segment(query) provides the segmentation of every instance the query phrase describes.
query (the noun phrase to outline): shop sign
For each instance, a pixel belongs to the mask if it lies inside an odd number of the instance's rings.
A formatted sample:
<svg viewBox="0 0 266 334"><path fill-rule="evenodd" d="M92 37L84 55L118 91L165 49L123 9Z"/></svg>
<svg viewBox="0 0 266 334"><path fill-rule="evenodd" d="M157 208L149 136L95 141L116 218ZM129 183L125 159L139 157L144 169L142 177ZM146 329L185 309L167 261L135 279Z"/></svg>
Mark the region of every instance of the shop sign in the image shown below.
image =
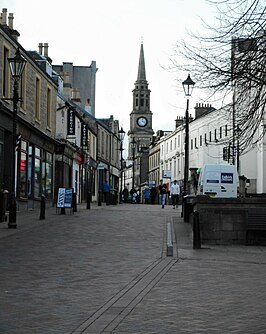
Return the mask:
<svg viewBox="0 0 266 334"><path fill-rule="evenodd" d="M163 170L163 173L162 177L165 178L170 178L171 180L171 170Z"/></svg>
<svg viewBox="0 0 266 334"><path fill-rule="evenodd" d="M107 165L103 163L99 163L97 168L101 170L106 169L108 170L108 166Z"/></svg>
<svg viewBox="0 0 266 334"><path fill-rule="evenodd" d="M71 208L72 206L73 188L59 188L58 191L58 197L57 204L57 208Z"/></svg>
<svg viewBox="0 0 266 334"><path fill-rule="evenodd" d="M82 122L81 125L81 145L83 148L87 147L88 139L88 129L87 124L86 124Z"/></svg>
<svg viewBox="0 0 266 334"><path fill-rule="evenodd" d="M70 135L75 135L75 114L74 110L70 109L68 109L67 120L67 134Z"/></svg>

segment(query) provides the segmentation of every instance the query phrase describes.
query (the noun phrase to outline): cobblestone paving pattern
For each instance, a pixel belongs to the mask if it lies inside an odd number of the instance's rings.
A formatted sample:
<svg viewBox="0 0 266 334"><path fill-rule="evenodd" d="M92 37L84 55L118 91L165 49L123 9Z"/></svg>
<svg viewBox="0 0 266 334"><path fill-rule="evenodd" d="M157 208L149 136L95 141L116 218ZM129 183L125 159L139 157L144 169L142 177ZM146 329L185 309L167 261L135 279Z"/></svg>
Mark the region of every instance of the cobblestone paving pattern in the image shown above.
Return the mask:
<svg viewBox="0 0 266 334"><path fill-rule="evenodd" d="M115 206L93 207L90 211L80 207L74 215L57 215L51 210L47 212L45 221L38 221L38 213L18 214L18 228L15 232L7 229L5 223L0 224L0 334L36 334L107 333L119 334L228 333L242 333L253 334L266 333L266 291L265 287L266 267L266 247L226 246L213 246L203 245L203 249L193 251L192 244L191 226L180 219L180 211L167 206L163 210L158 206L136 205L119 205ZM178 249L164 273L149 275L153 283L143 274L164 261L162 245L165 234L165 223L170 220L174 222L176 241ZM104 311L102 320L115 319L113 326L94 323L96 331L78 330L88 319L92 319L100 310ZM131 288L126 295L127 286Z"/></svg>
<svg viewBox="0 0 266 334"><path fill-rule="evenodd" d="M107 301L144 270L148 266L161 256L163 232L163 220L159 212L151 212L146 219L144 210L129 205L127 210L126 206L106 207L88 211L80 209L74 216L68 214L64 216L51 213L44 222L36 219L32 228L21 232L22 220L29 219L26 214L18 218L18 232L0 239L0 333L7 334L63 334L70 333Z"/></svg>

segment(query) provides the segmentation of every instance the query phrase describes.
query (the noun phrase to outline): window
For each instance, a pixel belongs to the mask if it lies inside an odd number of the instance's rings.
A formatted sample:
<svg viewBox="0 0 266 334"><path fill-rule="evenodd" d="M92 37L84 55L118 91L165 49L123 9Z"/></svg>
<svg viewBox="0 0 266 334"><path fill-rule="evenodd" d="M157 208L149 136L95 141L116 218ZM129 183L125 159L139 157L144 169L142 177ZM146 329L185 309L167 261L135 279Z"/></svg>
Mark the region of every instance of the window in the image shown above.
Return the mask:
<svg viewBox="0 0 266 334"><path fill-rule="evenodd" d="M216 142L217 140L217 130L215 128L214 133L214 138Z"/></svg>
<svg viewBox="0 0 266 334"><path fill-rule="evenodd" d="M202 135L200 135L200 146L202 146Z"/></svg>
<svg viewBox="0 0 266 334"><path fill-rule="evenodd" d="M172 151L172 139L170 142L170 151Z"/></svg>
<svg viewBox="0 0 266 334"><path fill-rule="evenodd" d="M52 199L52 158L52 154L48 152L44 152L44 158L42 164L42 194L44 194L47 199Z"/></svg>
<svg viewBox="0 0 266 334"><path fill-rule="evenodd" d="M28 194L29 198L38 197L42 196L41 195L42 176L41 167L41 153L40 149L31 145L29 147L29 153L28 174Z"/></svg>
<svg viewBox="0 0 266 334"><path fill-rule="evenodd" d="M104 138L105 140L104 135L104 131L102 131L102 143L101 147L102 145L101 150L102 155L104 155L104 145L105 141Z"/></svg>
<svg viewBox="0 0 266 334"><path fill-rule="evenodd" d="M174 144L174 149L176 149L177 141L177 139L175 137Z"/></svg>
<svg viewBox="0 0 266 334"><path fill-rule="evenodd" d="M191 139L191 151L193 148L193 139Z"/></svg>
<svg viewBox="0 0 266 334"><path fill-rule="evenodd" d="M228 128L226 124L225 126L225 136L229 135L228 134Z"/></svg>
<svg viewBox="0 0 266 334"><path fill-rule="evenodd" d="M40 80L37 76L36 78L35 87L35 120L40 121L40 96L41 92L40 88L41 88Z"/></svg>
<svg viewBox="0 0 266 334"><path fill-rule="evenodd" d="M20 97L23 99L20 102L20 106L25 112L26 108L26 85L27 79L26 81L27 71L27 64L26 64L24 69L22 73L22 75L20 81Z"/></svg>
<svg viewBox="0 0 266 334"><path fill-rule="evenodd" d="M4 163L4 130L0 128L0 183L3 187L4 190L6 187L5 182L7 182L3 180Z"/></svg>
<svg viewBox="0 0 266 334"><path fill-rule="evenodd" d="M145 95L141 94L140 106L143 107L144 105L144 96Z"/></svg>
<svg viewBox="0 0 266 334"><path fill-rule="evenodd" d="M220 138L222 138L222 125L220 128Z"/></svg>
<svg viewBox="0 0 266 334"><path fill-rule="evenodd" d="M2 96L8 98L9 98L10 93L9 89L10 85L10 73L9 69L8 58L10 57L10 53L8 49L5 46L3 51L2 70L2 92Z"/></svg>
<svg viewBox="0 0 266 334"><path fill-rule="evenodd" d="M210 130L209 135L209 142L213 141L212 140L212 134Z"/></svg>
<svg viewBox="0 0 266 334"><path fill-rule="evenodd" d="M20 151L20 155L18 179L18 196L23 198L27 198L27 193L28 191L27 186L27 169L28 161L27 144L26 142L22 140L21 143Z"/></svg>
<svg viewBox="0 0 266 334"><path fill-rule="evenodd" d="M52 93L51 90L48 86L47 91L47 107L46 105L47 113L47 127L50 128L51 128L51 111L52 95L51 97Z"/></svg>
<svg viewBox="0 0 266 334"><path fill-rule="evenodd" d="M207 134L205 132L204 139L205 144L207 144Z"/></svg>

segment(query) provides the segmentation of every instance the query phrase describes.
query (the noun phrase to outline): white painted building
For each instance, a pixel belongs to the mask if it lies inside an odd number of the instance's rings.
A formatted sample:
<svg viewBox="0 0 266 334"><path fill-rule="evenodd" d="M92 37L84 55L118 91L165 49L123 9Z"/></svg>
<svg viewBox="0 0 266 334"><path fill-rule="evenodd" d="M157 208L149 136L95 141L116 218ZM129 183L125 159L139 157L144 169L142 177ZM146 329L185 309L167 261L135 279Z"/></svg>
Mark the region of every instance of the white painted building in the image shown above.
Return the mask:
<svg viewBox="0 0 266 334"><path fill-rule="evenodd" d="M189 177L191 194L196 187L197 179L197 174L204 164L213 163L232 163L227 160L224 149L228 149L232 138L232 126L231 113L225 109L216 110L209 105L198 104L195 108L195 119L189 123ZM175 178L182 187L184 175L184 160L185 122L181 118L177 120L176 130L161 138L157 145L160 145L160 175L162 176L165 171L170 172L172 182ZM266 193L266 170L265 139L264 142L259 144L255 145L246 153L240 156L239 161L239 175L247 177L247 193ZM166 183L171 179L161 177Z"/></svg>

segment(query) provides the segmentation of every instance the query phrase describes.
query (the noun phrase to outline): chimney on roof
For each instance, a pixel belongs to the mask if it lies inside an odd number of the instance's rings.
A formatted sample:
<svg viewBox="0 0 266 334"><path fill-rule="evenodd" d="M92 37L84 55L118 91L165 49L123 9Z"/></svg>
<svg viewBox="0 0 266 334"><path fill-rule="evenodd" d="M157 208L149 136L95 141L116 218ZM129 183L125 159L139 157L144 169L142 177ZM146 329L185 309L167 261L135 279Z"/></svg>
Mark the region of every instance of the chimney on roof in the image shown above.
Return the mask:
<svg viewBox="0 0 266 334"><path fill-rule="evenodd" d="M14 18L13 13L9 13L8 20L8 24L9 28L13 30L13 22Z"/></svg>
<svg viewBox="0 0 266 334"><path fill-rule="evenodd" d="M4 25L8 33L16 40L18 40L18 38L20 35L18 31L17 31L13 28L13 24L14 18L13 13L10 13L8 17L8 26L7 23L7 9L5 8L3 8L0 17L0 24Z"/></svg>
<svg viewBox="0 0 266 334"><path fill-rule="evenodd" d="M175 126L176 130L179 126L183 125L184 121L183 117L179 116L177 116L177 119L175 121Z"/></svg>
<svg viewBox="0 0 266 334"><path fill-rule="evenodd" d="M7 25L7 10L8 9L4 8L2 10L1 20L1 24L3 25Z"/></svg>
<svg viewBox="0 0 266 334"><path fill-rule="evenodd" d="M43 54L47 59L48 57L48 46L49 48L48 43L44 43L43 46L44 53Z"/></svg>
<svg viewBox="0 0 266 334"><path fill-rule="evenodd" d="M38 47L39 49L39 54L42 55L43 53L43 43L39 43Z"/></svg>
<svg viewBox="0 0 266 334"><path fill-rule="evenodd" d="M213 108L211 104L207 103L208 104L200 103L196 103L196 105L194 109L195 109L195 119L197 119L214 110L216 109L214 108Z"/></svg>
<svg viewBox="0 0 266 334"><path fill-rule="evenodd" d="M71 94L71 100L77 103L81 102L80 93L80 89L78 88L73 88Z"/></svg>

